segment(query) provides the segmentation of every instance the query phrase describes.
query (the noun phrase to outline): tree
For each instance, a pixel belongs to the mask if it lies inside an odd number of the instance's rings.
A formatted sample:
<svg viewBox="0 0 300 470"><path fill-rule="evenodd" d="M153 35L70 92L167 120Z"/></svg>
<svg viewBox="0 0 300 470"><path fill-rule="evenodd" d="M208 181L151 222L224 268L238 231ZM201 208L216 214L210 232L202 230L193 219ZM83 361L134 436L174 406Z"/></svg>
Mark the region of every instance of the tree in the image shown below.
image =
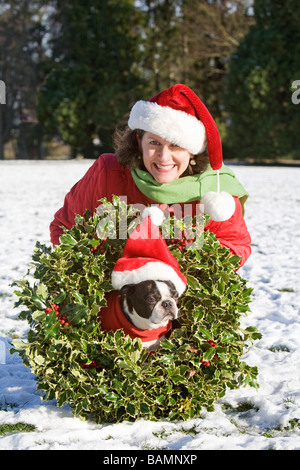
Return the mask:
<svg viewBox="0 0 300 470"><path fill-rule="evenodd" d="M276 0L254 0L254 10L256 23L242 41L236 51L231 58L229 73L226 82L226 99L225 103L230 125L228 130L227 143L232 155L241 158L251 157L257 159L283 157L281 156L297 157L299 153L300 137L299 131L300 125L300 117L299 108L293 104L291 98L292 94L291 87L292 82L300 78L300 32L299 28L300 14L300 3L296 0L287 0L283 2Z"/></svg>
<svg viewBox="0 0 300 470"><path fill-rule="evenodd" d="M82 0L66 1L56 0L55 11L52 17L53 26L51 43L52 49L52 68L39 93L38 110L39 119L51 135L60 134L64 141L72 146L74 156L79 150L87 157L95 157L93 139L99 138L102 144L101 151L111 150L111 137L114 127L121 121L140 91L142 81L138 67L139 55L139 34L138 27L140 19L133 0Z"/></svg>
<svg viewBox="0 0 300 470"><path fill-rule="evenodd" d="M236 0L229 2L225 0L200 0L196 2L192 0L182 0L181 26L182 48L181 53L182 63L181 70L182 80L196 91L208 107L221 128L223 119L223 86L227 71L227 66L230 56L235 50L253 22L253 17L249 8L249 0Z"/></svg>
<svg viewBox="0 0 300 470"><path fill-rule="evenodd" d="M222 86L226 73L226 65L231 54L236 48L253 20L249 12L249 0L234 0L230 2L223 0L164 0L145 0L139 2L140 7L145 13L146 23L144 29L145 33L143 70L147 77L150 90L154 94L171 85L182 82L188 85L196 91L216 117L221 118L222 114Z"/></svg>
<svg viewBox="0 0 300 470"><path fill-rule="evenodd" d="M10 2L0 1L0 79L6 84L6 105L0 105L0 159L4 159L4 144L12 138L13 134L17 141L17 155L24 158L39 156L39 144L38 125L35 113L35 102L38 84L41 78L38 69L38 64L44 52L42 46L43 28L41 20L42 13L41 8L43 2L24 0L11 0Z"/></svg>
<svg viewBox="0 0 300 470"><path fill-rule="evenodd" d="M144 0L139 2L139 9L144 13L143 36L142 49L143 53L142 58L142 65L143 73L147 80L147 89L145 92L153 95L178 82L180 74L181 58L180 13L182 0Z"/></svg>

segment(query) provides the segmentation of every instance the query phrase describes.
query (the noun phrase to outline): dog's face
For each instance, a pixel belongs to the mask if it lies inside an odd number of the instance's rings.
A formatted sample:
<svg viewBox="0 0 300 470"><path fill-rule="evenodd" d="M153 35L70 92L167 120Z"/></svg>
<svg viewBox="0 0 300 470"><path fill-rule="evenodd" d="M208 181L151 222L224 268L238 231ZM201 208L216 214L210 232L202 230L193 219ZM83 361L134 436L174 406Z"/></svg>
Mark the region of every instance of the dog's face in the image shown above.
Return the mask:
<svg viewBox="0 0 300 470"><path fill-rule="evenodd" d="M124 311L130 320L137 328L151 330L165 325L171 320L177 319L178 315L177 300L179 296L175 287L171 281L155 281L151 280L141 282L137 284L131 284L122 287L120 294L124 296L123 307Z"/></svg>

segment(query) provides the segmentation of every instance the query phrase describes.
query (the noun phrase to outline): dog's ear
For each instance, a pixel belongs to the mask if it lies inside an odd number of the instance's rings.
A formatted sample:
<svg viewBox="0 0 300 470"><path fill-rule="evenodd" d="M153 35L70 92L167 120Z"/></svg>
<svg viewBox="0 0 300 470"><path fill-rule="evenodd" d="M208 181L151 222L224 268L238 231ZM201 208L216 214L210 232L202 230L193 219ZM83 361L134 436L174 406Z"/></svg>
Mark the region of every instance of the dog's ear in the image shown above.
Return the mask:
<svg viewBox="0 0 300 470"><path fill-rule="evenodd" d="M125 285L120 289L119 294L121 296L125 296L132 293L134 289L135 285L133 284L127 284L129 285Z"/></svg>

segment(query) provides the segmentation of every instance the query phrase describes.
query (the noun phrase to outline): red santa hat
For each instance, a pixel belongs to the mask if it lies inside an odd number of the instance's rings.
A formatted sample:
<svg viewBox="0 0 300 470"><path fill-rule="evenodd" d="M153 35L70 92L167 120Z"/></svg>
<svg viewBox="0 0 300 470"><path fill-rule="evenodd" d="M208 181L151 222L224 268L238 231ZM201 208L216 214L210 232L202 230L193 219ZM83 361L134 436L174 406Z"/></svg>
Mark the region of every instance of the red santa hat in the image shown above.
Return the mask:
<svg viewBox="0 0 300 470"><path fill-rule="evenodd" d="M235 210L234 200L228 193L220 192L219 171L223 163L221 139L215 121L206 107L195 93L188 86L181 84L177 84L157 94L148 101L138 101L133 107L129 116L128 125L132 130L139 129L150 132L186 149L193 155L203 152L207 148L210 165L217 172L216 187L216 192L210 192L202 198L201 202L204 206L205 213L209 214L213 220L226 220L232 216Z"/></svg>
<svg viewBox="0 0 300 470"><path fill-rule="evenodd" d="M147 215L131 234L126 243L124 248L123 255L116 263L111 277L111 281L114 289L119 290L125 285L134 283L135 284L147 280L168 280L173 282L179 295L182 295L186 287L187 281L184 275L180 272L178 261L171 253L157 226L153 222L150 216L146 214Z"/></svg>

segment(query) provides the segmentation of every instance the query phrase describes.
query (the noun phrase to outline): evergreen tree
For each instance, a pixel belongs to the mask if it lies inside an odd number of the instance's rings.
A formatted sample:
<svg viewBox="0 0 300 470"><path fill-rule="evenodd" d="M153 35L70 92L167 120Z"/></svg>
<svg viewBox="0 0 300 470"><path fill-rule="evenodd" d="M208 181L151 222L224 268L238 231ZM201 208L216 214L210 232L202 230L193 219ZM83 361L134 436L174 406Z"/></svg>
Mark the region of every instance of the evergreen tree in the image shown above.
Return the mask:
<svg viewBox="0 0 300 470"><path fill-rule="evenodd" d="M300 3L296 0L254 0L254 9L256 23L241 42L236 52L231 59L229 72L226 83L226 109L229 115L229 127L227 137L227 145L231 150L230 155L242 158L251 157L257 159L267 158L271 159L287 156L296 158L299 154L300 136L299 132L300 124L300 110L292 101L292 82L300 78Z"/></svg>
<svg viewBox="0 0 300 470"><path fill-rule="evenodd" d="M36 1L24 0L12 0L8 2L0 0L0 79L5 83L6 93L6 104L0 104L0 159L4 159L4 145L14 138L17 149L17 158L36 158L41 157L40 145L41 141L40 127L37 122L35 111L35 103L38 86L42 79L42 72L39 68L39 63L44 54L42 43L44 31L42 21L44 2L40 0Z"/></svg>
<svg viewBox="0 0 300 470"><path fill-rule="evenodd" d="M139 45L138 26L139 22L138 13L133 0L81 0L65 1L57 0L53 17L52 38L52 69L40 90L38 108L39 118L50 134L59 133L65 142L72 146L74 156L80 150L87 157L95 157L93 139L99 138L102 144L101 151L111 150L111 137L114 127L121 121L137 94L141 94L139 87L142 83L138 66Z"/></svg>

